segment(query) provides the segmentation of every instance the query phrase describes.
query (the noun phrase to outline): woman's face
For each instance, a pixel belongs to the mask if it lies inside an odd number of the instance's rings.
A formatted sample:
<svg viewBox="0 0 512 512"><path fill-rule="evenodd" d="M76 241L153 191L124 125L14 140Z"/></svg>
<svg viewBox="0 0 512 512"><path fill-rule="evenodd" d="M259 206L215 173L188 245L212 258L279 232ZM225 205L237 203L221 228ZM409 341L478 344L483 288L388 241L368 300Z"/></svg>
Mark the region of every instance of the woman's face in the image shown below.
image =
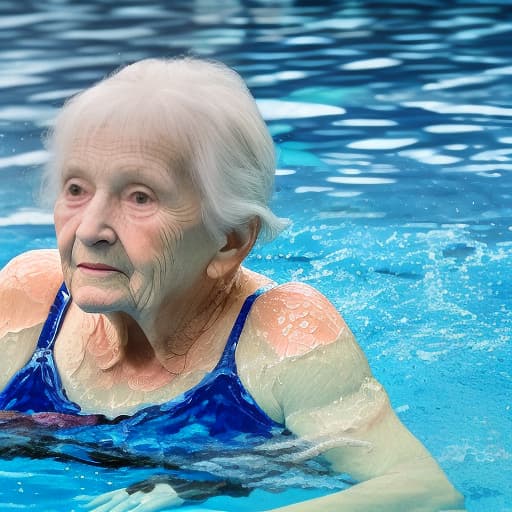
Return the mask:
<svg viewBox="0 0 512 512"><path fill-rule="evenodd" d="M199 198L188 179L169 167L173 159L168 146L161 142L116 136L114 130L105 130L94 135L75 138L63 158L61 189L54 209L55 225L65 280L76 304L87 312L105 312L122 311L134 316L154 314L168 302L191 293L204 282L206 268L219 248L203 225Z"/></svg>

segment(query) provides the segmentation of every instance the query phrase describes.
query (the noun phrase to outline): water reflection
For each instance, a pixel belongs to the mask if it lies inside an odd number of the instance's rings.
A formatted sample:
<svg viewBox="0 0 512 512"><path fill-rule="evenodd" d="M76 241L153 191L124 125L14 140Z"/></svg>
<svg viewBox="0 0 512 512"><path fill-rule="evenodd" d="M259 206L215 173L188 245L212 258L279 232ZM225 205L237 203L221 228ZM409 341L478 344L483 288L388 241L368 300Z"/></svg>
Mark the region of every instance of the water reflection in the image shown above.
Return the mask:
<svg viewBox="0 0 512 512"><path fill-rule="evenodd" d="M441 5L433 0L405 7L392 1L346 3L339 0L324 3L261 2L155 1L149 6L135 0L110 3L61 0L43 3L26 10L18 2L2 2L0 22L0 86L3 92L0 101L0 164L4 170L31 165L28 180L45 158L37 138L64 99L120 65L143 56L193 54L218 58L242 72L254 94L277 142L281 168L295 167L299 175L277 173L280 205L292 204L298 208L311 191L324 199L316 204L319 209L329 209L329 197L343 198L346 192L358 210L367 212L377 200L385 219L401 222L413 215L426 222L458 221L461 210L465 221L475 225L475 236L482 237L477 199L482 188L497 205L510 189L509 130L512 107L509 92L512 58L504 42L511 33L510 11L505 4L469 0L460 5ZM459 202L473 205L455 211L451 201L437 201L453 184L452 175L465 174L455 189ZM497 240L510 237L511 219L504 213L499 229L490 228ZM358 172L358 197L351 195L354 181L328 181L338 173L345 175ZM424 198L420 209L408 199L422 180L430 184L421 188ZM377 171L382 184L393 185L394 195L382 198L375 185ZM0 216L12 212L14 201L0 205ZM405 202L413 211L403 215ZM294 211L282 211L283 215L294 217ZM298 193L297 200L286 201ZM352 157L354 149L362 154Z"/></svg>

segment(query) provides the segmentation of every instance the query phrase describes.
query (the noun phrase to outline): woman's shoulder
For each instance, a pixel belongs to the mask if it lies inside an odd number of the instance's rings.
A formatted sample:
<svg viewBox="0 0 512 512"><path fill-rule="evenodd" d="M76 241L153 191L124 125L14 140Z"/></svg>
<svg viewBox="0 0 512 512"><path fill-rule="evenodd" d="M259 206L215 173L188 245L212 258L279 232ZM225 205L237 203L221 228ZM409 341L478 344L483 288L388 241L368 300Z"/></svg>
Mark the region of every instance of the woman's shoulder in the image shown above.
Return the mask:
<svg viewBox="0 0 512 512"><path fill-rule="evenodd" d="M47 315L56 293L63 279L59 256L57 250L35 250L20 254L11 260L0 272L0 303L2 307L0 322L0 337L7 332L17 331L43 322Z"/></svg>
<svg viewBox="0 0 512 512"><path fill-rule="evenodd" d="M39 295L39 292L44 294L49 292L48 288L52 283L61 285L62 279L62 273L60 259L57 249L40 249L28 251L18 255L8 262L6 266L0 271L0 288L25 289Z"/></svg>
<svg viewBox="0 0 512 512"><path fill-rule="evenodd" d="M333 304L320 292L307 284L298 282L290 282L275 287L263 294L256 302L251 313L251 323L264 338L278 356L282 358L301 356L319 346L331 344L337 340L341 331L347 327L343 319Z"/></svg>
<svg viewBox="0 0 512 512"><path fill-rule="evenodd" d="M247 326L237 350L237 369L243 384L262 409L277 422L284 422L285 414L281 400L276 393L286 392L292 398L301 394L309 382L326 369L322 362L332 357L332 352L341 347L349 330L335 306L318 290L304 283L290 282L273 287L259 296L252 308L247 321ZM316 364L311 367L309 354L318 351L314 349L319 349L321 357L315 358ZM285 385L286 382L294 382L291 387Z"/></svg>

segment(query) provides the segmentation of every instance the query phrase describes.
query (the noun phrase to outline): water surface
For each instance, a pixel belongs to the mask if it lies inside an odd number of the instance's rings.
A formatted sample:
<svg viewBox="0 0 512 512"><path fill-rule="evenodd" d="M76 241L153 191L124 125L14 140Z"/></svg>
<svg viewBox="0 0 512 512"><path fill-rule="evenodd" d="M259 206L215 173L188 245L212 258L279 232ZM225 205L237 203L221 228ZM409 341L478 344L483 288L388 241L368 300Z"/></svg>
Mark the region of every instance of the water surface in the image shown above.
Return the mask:
<svg viewBox="0 0 512 512"><path fill-rule="evenodd" d="M156 1L148 5L139 1L78 1L18 2L13 0L0 3L0 264L27 249L56 246L51 215L35 202L41 168L47 158L40 137L65 99L120 66L143 57L191 54L221 60L237 69L248 83L273 134L279 154L275 211L293 221L289 230L273 243L256 249L247 265L278 280L298 279L322 289L344 315L367 354L376 375L383 382L401 419L431 450L456 485L466 496L469 511L512 511L512 492L507 474L511 467L512 393L510 346L511 321L512 163L511 37L512 11L507 1L391 1L269 2ZM1 509L26 508L61 510L52 488L48 489L49 474L69 498L133 478L130 472L98 485L98 471L46 461L31 462L36 479L26 478L26 461L2 461Z"/></svg>

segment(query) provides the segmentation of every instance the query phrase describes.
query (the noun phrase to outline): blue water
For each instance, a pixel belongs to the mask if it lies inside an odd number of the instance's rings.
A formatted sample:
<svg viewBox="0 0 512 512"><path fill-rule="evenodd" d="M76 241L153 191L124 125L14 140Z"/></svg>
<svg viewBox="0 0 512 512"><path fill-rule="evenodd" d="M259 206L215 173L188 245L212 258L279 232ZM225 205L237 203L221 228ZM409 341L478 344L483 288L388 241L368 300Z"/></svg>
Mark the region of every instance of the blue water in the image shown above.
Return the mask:
<svg viewBox="0 0 512 512"><path fill-rule="evenodd" d="M292 221L291 228L272 244L258 247L246 264L280 281L294 279L309 282L326 294L344 315L366 353L376 375L386 387L401 419L429 448L458 488L466 495L468 511L511 512L512 426L511 300L512 226L512 51L512 9L507 1L367 1L295 2L134 1L73 1L21 2L0 1L0 265L27 249L56 246L50 214L37 206L38 178L46 156L39 138L66 97L123 64L148 56L195 55L220 59L238 70L245 77L272 131L279 153L275 210ZM0 508L68 511L74 496L101 492L139 480L146 470L112 470L46 460L30 461L31 479L27 473L27 459L0 461ZM254 510L279 504L284 495L257 491L250 502L218 498L211 503L213 509ZM314 491L301 491L301 477L291 478L287 500Z"/></svg>

